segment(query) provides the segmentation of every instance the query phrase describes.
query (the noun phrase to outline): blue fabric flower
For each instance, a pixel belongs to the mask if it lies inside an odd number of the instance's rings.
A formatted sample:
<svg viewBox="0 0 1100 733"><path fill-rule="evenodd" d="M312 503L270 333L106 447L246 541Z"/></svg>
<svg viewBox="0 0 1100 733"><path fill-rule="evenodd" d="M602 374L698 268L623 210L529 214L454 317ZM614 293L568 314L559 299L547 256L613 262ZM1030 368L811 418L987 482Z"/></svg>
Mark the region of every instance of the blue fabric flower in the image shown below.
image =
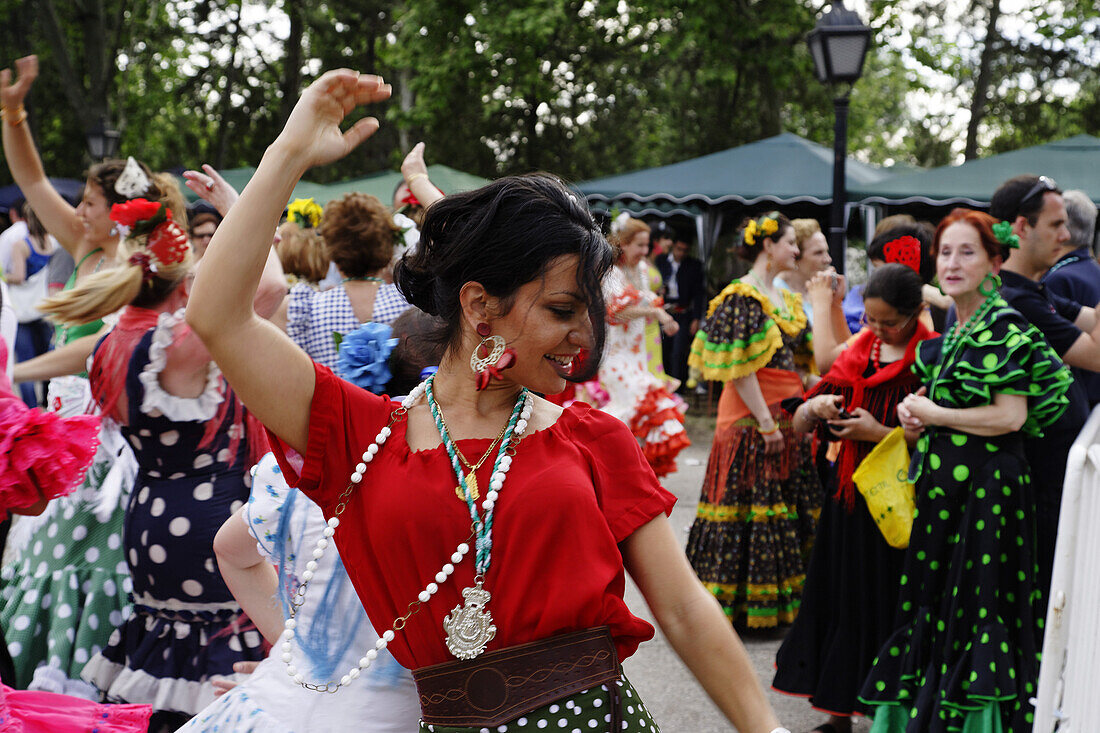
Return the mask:
<svg viewBox="0 0 1100 733"><path fill-rule="evenodd" d="M343 337L338 346L337 373L344 379L375 394L380 394L392 377L387 361L398 342L398 338L391 338L392 328L388 325L369 322Z"/></svg>

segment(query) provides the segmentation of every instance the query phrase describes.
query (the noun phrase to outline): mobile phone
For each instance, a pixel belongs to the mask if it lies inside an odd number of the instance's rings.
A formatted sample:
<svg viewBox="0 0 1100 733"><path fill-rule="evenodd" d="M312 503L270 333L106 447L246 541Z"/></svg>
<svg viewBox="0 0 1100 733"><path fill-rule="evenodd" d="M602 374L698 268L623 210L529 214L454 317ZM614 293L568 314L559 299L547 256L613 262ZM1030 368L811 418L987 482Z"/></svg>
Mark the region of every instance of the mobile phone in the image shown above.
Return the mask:
<svg viewBox="0 0 1100 733"><path fill-rule="evenodd" d="M839 412L838 419L851 419L855 417L852 413L849 413L845 408L841 408Z"/></svg>

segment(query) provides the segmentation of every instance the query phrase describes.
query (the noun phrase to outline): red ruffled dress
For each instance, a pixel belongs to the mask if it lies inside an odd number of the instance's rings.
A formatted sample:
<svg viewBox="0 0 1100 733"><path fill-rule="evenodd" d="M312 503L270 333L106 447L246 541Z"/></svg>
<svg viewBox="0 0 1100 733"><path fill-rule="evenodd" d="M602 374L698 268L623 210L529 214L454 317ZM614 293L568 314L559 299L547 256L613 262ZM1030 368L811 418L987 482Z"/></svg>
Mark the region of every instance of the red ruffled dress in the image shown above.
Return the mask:
<svg viewBox="0 0 1100 733"><path fill-rule="evenodd" d="M63 418L55 414L28 407L13 393L6 374L0 370L0 511L30 507L43 498L52 499L72 493L80 484L94 456L98 440L99 417L87 415ZM0 337L0 365L7 363L7 344Z"/></svg>

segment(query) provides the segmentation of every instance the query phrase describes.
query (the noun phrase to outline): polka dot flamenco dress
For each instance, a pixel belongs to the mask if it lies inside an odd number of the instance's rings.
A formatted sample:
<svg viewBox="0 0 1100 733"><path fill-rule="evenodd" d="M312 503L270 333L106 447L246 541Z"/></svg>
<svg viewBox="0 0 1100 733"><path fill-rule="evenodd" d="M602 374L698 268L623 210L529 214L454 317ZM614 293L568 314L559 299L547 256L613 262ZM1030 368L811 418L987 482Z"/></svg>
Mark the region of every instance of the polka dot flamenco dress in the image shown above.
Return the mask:
<svg viewBox="0 0 1100 733"><path fill-rule="evenodd" d="M1069 375L1038 331L1004 303L944 354L943 338L922 343L914 369L937 404L954 409L990 405L996 392L1028 396L1028 417L1020 432L987 438L940 428L929 429L917 444L922 472L916 486L917 514L905 558L895 629L881 649L859 697L873 709L873 733L1023 732L1032 730L1033 712L1029 699L1036 693L1045 601L1036 585L1035 499L1022 444L1024 439L1041 439L1041 430L1065 410Z"/></svg>
<svg viewBox="0 0 1100 733"><path fill-rule="evenodd" d="M247 621L221 578L211 546L218 528L248 499L247 442L241 434L241 406L212 363L204 393L195 399L182 399L162 391L157 378L166 361L175 318L162 313L157 327L145 333L135 348L127 371L128 423L123 429L140 465L124 524L124 550L133 582L133 614L112 634L108 646L88 663L82 676L103 691L107 700L151 704L154 709L193 715L215 699L211 676L235 677L231 665L241 660L260 661L264 656L261 636ZM201 448L208 431L215 437Z"/></svg>

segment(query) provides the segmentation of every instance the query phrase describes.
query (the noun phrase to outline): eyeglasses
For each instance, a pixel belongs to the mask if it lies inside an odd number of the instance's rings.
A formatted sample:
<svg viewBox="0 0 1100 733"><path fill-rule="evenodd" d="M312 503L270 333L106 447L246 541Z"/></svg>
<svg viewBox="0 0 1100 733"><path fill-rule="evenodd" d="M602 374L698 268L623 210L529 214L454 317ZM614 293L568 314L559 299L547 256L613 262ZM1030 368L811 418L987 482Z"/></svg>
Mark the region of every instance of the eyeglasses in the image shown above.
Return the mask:
<svg viewBox="0 0 1100 733"><path fill-rule="evenodd" d="M884 331L897 332L901 330L914 318L919 314L915 313L912 314L902 322L898 323L890 324L869 318L865 312L860 318L860 323L862 327L874 327L876 326Z"/></svg>
<svg viewBox="0 0 1100 733"><path fill-rule="evenodd" d="M1022 208L1025 203L1037 194L1058 190L1056 182L1051 178L1044 176L1039 176L1039 178L1030 190L1021 198L1017 207Z"/></svg>

